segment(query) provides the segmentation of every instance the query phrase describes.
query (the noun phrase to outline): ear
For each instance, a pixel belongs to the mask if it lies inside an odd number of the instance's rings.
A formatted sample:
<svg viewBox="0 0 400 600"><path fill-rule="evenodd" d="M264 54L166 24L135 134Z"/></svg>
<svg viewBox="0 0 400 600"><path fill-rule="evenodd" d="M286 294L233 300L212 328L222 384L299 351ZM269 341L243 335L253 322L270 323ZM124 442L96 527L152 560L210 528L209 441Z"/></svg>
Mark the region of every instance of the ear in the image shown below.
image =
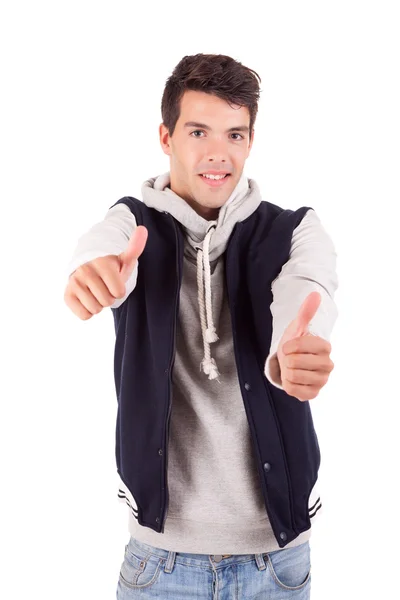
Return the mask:
<svg viewBox="0 0 400 600"><path fill-rule="evenodd" d="M160 143L162 149L165 154L170 155L171 155L170 138L169 132L166 126L162 123L161 123L159 127L159 131Z"/></svg>

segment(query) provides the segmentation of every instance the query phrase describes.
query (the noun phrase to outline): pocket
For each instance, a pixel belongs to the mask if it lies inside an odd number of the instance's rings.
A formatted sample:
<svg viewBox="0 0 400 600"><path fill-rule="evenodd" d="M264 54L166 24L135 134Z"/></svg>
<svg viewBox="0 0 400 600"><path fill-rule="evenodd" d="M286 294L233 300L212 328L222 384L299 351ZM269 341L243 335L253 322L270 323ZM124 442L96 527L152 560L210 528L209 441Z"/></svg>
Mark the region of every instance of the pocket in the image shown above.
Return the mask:
<svg viewBox="0 0 400 600"><path fill-rule="evenodd" d="M298 590L303 588L310 582L311 578L310 546L308 541L300 545L292 548L290 548L271 552L263 555L268 565L268 567L275 583L281 588L288 590Z"/></svg>
<svg viewBox="0 0 400 600"><path fill-rule="evenodd" d="M119 580L121 584L131 589L135 589L148 588L156 583L160 575L161 569L166 559L152 555L140 556L137 551L132 549L129 544L125 546L125 553L124 558L119 575Z"/></svg>

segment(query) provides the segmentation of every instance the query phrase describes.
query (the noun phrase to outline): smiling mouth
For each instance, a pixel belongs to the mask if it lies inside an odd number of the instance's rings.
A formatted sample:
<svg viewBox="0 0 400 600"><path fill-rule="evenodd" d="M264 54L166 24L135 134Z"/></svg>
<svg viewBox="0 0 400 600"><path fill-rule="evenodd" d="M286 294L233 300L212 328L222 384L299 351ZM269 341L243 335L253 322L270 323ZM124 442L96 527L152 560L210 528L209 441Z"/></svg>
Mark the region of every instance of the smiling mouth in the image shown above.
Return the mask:
<svg viewBox="0 0 400 600"><path fill-rule="evenodd" d="M208 178L216 178L218 179L223 178L230 175L230 173L225 173L221 172L223 173L207 173L199 174L202 176ZM223 177L220 176L222 175Z"/></svg>
<svg viewBox="0 0 400 600"><path fill-rule="evenodd" d="M230 176L232 174L225 174L224 177L215 179L213 178L207 177L200 173L199 177L207 184L212 187L219 187L223 185L227 180Z"/></svg>

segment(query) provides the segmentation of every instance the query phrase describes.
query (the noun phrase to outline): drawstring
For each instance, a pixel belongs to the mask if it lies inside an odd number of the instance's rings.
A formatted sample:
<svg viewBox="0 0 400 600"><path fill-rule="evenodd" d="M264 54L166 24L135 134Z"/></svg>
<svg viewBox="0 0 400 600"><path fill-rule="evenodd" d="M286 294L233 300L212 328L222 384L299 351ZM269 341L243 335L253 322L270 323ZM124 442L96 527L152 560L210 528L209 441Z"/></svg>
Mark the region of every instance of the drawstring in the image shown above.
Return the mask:
<svg viewBox="0 0 400 600"><path fill-rule="evenodd" d="M204 239L203 246L203 251L198 247L197 258L197 272L198 298L204 349L204 357L200 366L209 377L210 380L219 378L218 368L214 358L211 357L210 344L219 340L213 321L212 310L211 287L211 275L209 257L209 250L210 238L216 226L211 226ZM204 281L203 282L203 269L204 271ZM205 291L204 288L204 282L205 281Z"/></svg>

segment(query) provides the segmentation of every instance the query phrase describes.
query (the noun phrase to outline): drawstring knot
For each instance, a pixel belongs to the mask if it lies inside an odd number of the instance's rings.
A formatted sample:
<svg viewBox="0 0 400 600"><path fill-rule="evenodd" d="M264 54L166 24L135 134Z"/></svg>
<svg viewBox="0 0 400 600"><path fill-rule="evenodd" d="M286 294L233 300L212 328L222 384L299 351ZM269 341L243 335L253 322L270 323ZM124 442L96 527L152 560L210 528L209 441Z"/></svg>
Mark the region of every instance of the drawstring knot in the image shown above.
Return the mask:
<svg viewBox="0 0 400 600"><path fill-rule="evenodd" d="M219 340L218 336L216 332L215 326L214 325L212 326L207 328L205 333L206 341L209 343L213 343Z"/></svg>
<svg viewBox="0 0 400 600"><path fill-rule="evenodd" d="M218 379L219 375L218 369L216 364L215 359L210 357L211 358L204 358L201 364L201 367L206 375L209 375L209 379L211 380Z"/></svg>

